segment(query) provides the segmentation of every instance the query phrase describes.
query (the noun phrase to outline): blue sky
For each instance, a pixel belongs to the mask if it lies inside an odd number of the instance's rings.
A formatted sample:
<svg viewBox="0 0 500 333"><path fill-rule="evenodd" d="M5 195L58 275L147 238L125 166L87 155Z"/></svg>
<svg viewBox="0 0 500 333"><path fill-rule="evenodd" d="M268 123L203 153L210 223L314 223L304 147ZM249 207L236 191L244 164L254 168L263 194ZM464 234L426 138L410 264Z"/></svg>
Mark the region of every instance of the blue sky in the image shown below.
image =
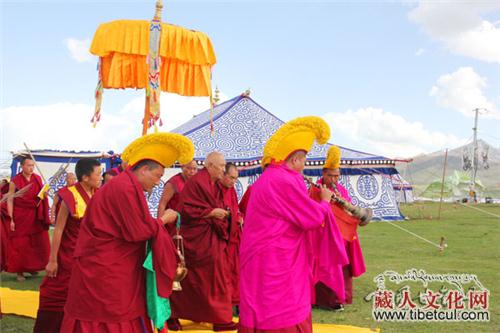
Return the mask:
<svg viewBox="0 0 500 333"><path fill-rule="evenodd" d="M253 99L283 120L305 115L323 116L332 126L332 143L392 157L407 156L459 146L472 137L472 107L488 107L489 113L480 117L481 137L497 148L500 144L500 1L471 3L405 2L343 2L331 1L309 2L279 1L165 1L163 13L164 21L207 33L213 43L218 61L213 70L213 84L218 86L226 98L231 98L251 87ZM22 148L22 141L28 141L32 148L120 150L139 134L143 91L105 91L102 120L97 129L90 129L96 74L96 58L85 54L85 48L70 49L68 40L87 45L99 24L117 19L150 19L154 12L154 1L1 1L1 35L1 82L2 152ZM205 100L165 96L162 111L166 131L209 106ZM177 109L182 116L171 114ZM17 128L21 122L26 129Z"/></svg>

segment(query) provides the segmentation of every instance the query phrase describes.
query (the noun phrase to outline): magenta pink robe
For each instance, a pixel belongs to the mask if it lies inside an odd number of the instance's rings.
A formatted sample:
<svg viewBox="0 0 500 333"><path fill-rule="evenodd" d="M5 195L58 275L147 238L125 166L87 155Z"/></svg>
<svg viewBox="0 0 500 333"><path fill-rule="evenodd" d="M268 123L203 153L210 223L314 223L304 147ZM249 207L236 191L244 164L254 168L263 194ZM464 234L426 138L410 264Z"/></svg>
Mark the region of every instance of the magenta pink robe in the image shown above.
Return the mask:
<svg viewBox="0 0 500 333"><path fill-rule="evenodd" d="M351 272L353 277L357 277L363 274L366 270L364 261L358 236L356 234L356 238L351 242L345 241L346 251L348 255L349 260L349 264L351 267ZM348 201L352 203L352 200L346 188L342 185L338 183L336 185L337 189L343 198Z"/></svg>
<svg viewBox="0 0 500 333"><path fill-rule="evenodd" d="M312 296L312 291L316 282L320 280L339 293L343 292L341 267L348 262L340 234L328 202L324 201L318 203L310 199L302 175L283 165L270 165L253 186L246 215L240 250L240 331L244 332L299 327L305 322L310 321ZM308 327L311 332L313 328L309 323Z"/></svg>
<svg viewBox="0 0 500 333"><path fill-rule="evenodd" d="M317 284L315 289L316 293L316 298L314 304L318 306L327 308L334 307L344 303L348 304L352 304L353 295L352 278L362 275L366 270L359 240L357 233L352 241L343 240L349 261L348 265L343 267L343 274L345 287L344 294L345 298L343 299L335 292L327 286L321 282ZM336 189L345 200L352 202L347 190L345 187L338 183L336 185ZM317 183L322 184L322 178Z"/></svg>

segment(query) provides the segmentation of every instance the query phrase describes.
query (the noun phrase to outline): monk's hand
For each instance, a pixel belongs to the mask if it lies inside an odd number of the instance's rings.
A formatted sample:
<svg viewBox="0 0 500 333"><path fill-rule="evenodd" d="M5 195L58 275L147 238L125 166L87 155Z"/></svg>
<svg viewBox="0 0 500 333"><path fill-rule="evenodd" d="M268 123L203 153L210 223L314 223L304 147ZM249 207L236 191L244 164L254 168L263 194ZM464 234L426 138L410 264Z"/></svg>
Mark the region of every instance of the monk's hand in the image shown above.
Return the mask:
<svg viewBox="0 0 500 333"><path fill-rule="evenodd" d="M326 185L322 185L321 190L321 199L329 202L331 199L333 195L333 192L326 187Z"/></svg>
<svg viewBox="0 0 500 333"><path fill-rule="evenodd" d="M168 210L165 210L161 218L161 219L163 222L163 224L172 223L173 223L177 220L177 216L178 216L176 211L171 209L166 209Z"/></svg>
<svg viewBox="0 0 500 333"><path fill-rule="evenodd" d="M46 266L45 271L46 269L46 275L51 278L55 278L57 274L58 266L57 262L55 262L49 261L49 262Z"/></svg>
<svg viewBox="0 0 500 333"><path fill-rule="evenodd" d="M15 230L15 225L14 220L11 220L10 225L10 229L13 233Z"/></svg>
<svg viewBox="0 0 500 333"><path fill-rule="evenodd" d="M221 208L214 208L210 214L213 217L219 219L223 219L229 215L229 212Z"/></svg>

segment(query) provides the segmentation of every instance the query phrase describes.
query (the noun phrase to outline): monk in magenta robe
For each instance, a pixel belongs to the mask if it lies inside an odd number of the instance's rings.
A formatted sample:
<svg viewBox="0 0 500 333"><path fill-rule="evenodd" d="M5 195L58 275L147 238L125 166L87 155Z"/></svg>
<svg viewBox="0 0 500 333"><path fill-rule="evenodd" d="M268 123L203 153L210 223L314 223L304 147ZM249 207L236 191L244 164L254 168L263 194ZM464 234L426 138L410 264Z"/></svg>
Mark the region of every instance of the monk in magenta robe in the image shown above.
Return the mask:
<svg viewBox="0 0 500 333"><path fill-rule="evenodd" d="M173 176L165 183L162 195L158 207L158 212L157 216L161 216L165 210L170 208L175 211L179 211L180 201L180 193L183 191L186 181L194 175L195 175L198 170L195 160L181 166L181 172ZM172 236L176 233L176 229L175 224L167 224L167 228Z"/></svg>
<svg viewBox="0 0 500 333"><path fill-rule="evenodd" d="M320 281L315 285L316 293L316 300L315 305L323 309L338 310L343 309L343 304L352 304L353 292L352 283L353 285L353 277L360 277L366 270L365 265L358 236L356 230L359 224L359 220L345 213L335 203L331 203L332 210L342 216L335 216L342 234L345 248L349 261L348 265L343 266L343 274L345 289L345 302L330 288ZM325 168L323 171L323 176L318 182L318 184L324 185L332 191L347 201L352 202L347 189L338 182L340 175L340 168L333 169ZM318 201L319 199L319 191L316 187L311 187L311 197Z"/></svg>
<svg viewBox="0 0 500 333"><path fill-rule="evenodd" d="M170 298L172 313L172 317L168 322L168 330L177 330L181 329L178 318L188 319L193 321L212 323L214 331L234 330L238 325L232 322L231 282L227 252L230 235L230 224L221 186L218 180L222 179L225 168L225 161L223 155L212 151L205 160L205 168L188 180L181 195L181 234L184 238L185 258L188 273L185 279L181 281L182 291L175 291Z"/></svg>
<svg viewBox="0 0 500 333"><path fill-rule="evenodd" d="M158 295L165 298L170 296L177 263L176 254L173 242L163 224L176 221L176 212L168 210L159 218L154 218L150 215L144 192L150 192L154 186L159 184L164 171L164 165L149 159L138 161L96 192L88 206L80 230L74 253L74 260L61 332L151 332L146 312L146 297L144 261L146 257L146 242L152 239L153 264L156 276ZM146 144L148 138L161 135L164 133L144 136ZM137 147L133 142L130 146Z"/></svg>
<svg viewBox="0 0 500 333"><path fill-rule="evenodd" d="M339 292L343 291L341 268L347 261L340 234L329 205L332 192L324 187L321 191L321 203L310 199L301 173L305 166L306 151L300 150L290 154L284 161L276 164L271 163L260 177L252 186L252 192L245 218L240 251L240 323L239 332L245 333L270 332L312 332L311 309L312 293L315 284L319 279Z"/></svg>
<svg viewBox="0 0 500 333"><path fill-rule="evenodd" d="M101 180L101 169L100 162L91 158L82 158L77 163L75 168L76 172L75 178L78 182L65 187L58 191L59 201L55 228L53 236L50 256L46 269L46 275L40 287L40 298L37 316L33 332L59 332L64 315L64 308L66 301L69 281L73 264L73 253L78 236L81 222L86 209L95 190L99 187Z"/></svg>
<svg viewBox="0 0 500 333"><path fill-rule="evenodd" d="M234 187L238 179L238 171L236 166L232 163L227 163L224 175L221 181L225 205L230 210L230 234L227 249L231 275L231 297L233 306L238 306L240 301L239 296L239 274L240 270L239 259L239 250L242 228L243 218L239 211L238 200L236 191Z"/></svg>
<svg viewBox="0 0 500 333"><path fill-rule="evenodd" d="M44 269L48 261L50 249L50 244L48 230L50 224L49 213L49 207L47 197L41 200L38 196L43 187L43 183L41 177L34 173L35 162L29 157L23 157L21 160L21 172L12 178L9 188L9 193L12 194L16 191L30 185L28 191L23 195L7 201L8 214L11 219L11 228L9 236L9 251L7 265L7 271L13 273L17 273L17 281L25 281L23 273L28 272L35 276L40 271Z"/></svg>

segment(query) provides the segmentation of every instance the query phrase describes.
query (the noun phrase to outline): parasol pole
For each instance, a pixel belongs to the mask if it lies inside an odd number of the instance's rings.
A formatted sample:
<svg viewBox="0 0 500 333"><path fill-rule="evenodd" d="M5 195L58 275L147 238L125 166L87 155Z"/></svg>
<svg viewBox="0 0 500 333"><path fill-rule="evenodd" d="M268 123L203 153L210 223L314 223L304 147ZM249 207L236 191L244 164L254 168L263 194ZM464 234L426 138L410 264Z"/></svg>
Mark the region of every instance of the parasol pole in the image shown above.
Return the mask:
<svg viewBox="0 0 500 333"><path fill-rule="evenodd" d="M160 74L161 60L159 50L161 35L161 14L163 6L163 0L157 0L155 14L150 26L149 39L149 50L147 58L147 62L149 70L148 75L148 81L146 89L145 110L143 122L143 128L142 135L146 135L148 128L154 126L157 131L156 122L160 116L160 97L161 93L160 78Z"/></svg>
<svg viewBox="0 0 500 333"><path fill-rule="evenodd" d="M25 148L28 153L30 157L34 162L36 168L42 179L44 183L48 183L47 182L44 176L35 159L31 152L31 151L26 144L27 143L23 143L25 147Z"/></svg>

